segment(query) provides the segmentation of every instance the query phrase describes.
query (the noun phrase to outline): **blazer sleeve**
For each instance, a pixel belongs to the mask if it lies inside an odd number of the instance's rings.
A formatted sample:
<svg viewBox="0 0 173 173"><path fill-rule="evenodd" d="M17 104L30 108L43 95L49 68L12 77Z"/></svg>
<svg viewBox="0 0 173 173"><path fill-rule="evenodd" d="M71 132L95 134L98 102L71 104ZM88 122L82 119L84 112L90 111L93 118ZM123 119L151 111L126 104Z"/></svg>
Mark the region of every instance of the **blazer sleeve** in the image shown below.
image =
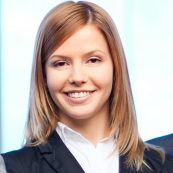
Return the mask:
<svg viewBox="0 0 173 173"><path fill-rule="evenodd" d="M0 154L0 173L7 173L6 170L4 160L2 156Z"/></svg>

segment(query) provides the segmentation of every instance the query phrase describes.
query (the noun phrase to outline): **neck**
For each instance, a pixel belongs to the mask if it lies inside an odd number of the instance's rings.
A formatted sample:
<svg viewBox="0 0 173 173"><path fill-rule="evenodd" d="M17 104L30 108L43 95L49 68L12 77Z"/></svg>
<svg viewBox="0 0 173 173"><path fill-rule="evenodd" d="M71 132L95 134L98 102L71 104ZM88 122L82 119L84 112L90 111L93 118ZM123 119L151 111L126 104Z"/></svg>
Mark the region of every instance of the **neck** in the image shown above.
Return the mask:
<svg viewBox="0 0 173 173"><path fill-rule="evenodd" d="M95 145L102 139L109 136L110 134L109 121L108 117L110 116L108 114L104 114L102 115L94 116L94 117L87 119L77 119L79 120L70 119L70 122L69 119L64 119L63 117L65 116L61 116L60 121L65 124L69 127L78 132L82 135L92 143Z"/></svg>

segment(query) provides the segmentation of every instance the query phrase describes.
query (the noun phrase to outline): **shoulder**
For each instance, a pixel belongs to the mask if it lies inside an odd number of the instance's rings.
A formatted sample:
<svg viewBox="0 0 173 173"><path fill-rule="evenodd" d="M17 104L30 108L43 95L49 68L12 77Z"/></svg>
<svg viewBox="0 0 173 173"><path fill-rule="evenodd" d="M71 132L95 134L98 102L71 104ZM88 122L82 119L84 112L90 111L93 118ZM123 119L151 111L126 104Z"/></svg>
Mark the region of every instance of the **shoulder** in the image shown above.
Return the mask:
<svg viewBox="0 0 173 173"><path fill-rule="evenodd" d="M15 172L23 172L27 173L27 168L31 167L36 160L38 163L39 158L40 160L39 153L38 151L37 153L38 148L36 147L24 147L24 148L17 150L2 154L3 159L5 163L5 166L7 170L7 172L14 172L11 170L15 170Z"/></svg>
<svg viewBox="0 0 173 173"><path fill-rule="evenodd" d="M152 170L151 173L152 171L158 173L156 172L163 173L173 173L173 155L169 153L164 153L164 151L159 149L152 146L151 148L149 145L145 151L144 156L145 165L146 163L145 167L148 167L149 165L149 169Z"/></svg>
<svg viewBox="0 0 173 173"><path fill-rule="evenodd" d="M164 148L165 151L169 153L172 153L173 155L173 133L168 135L167 135L152 139L147 141L147 143L148 143L159 146L163 148Z"/></svg>
<svg viewBox="0 0 173 173"><path fill-rule="evenodd" d="M37 153L38 148L36 147L24 147L18 150L11 151L3 154L2 155L4 159L8 159L23 160L26 156L26 160L29 156L29 158L35 157Z"/></svg>
<svg viewBox="0 0 173 173"><path fill-rule="evenodd" d="M171 142L173 145L173 133L171 134L166 135L159 137L146 141L149 143L155 144L159 144L163 142L164 143Z"/></svg>
<svg viewBox="0 0 173 173"><path fill-rule="evenodd" d="M54 132L49 138L47 142L44 143L37 146L32 146L30 147L26 146L18 150L13 151L1 154L2 157L5 163L5 165L7 172L12 173L29 173L33 172L34 173L38 172L38 169L40 169L40 165L42 165L42 170L44 166L47 166L47 162L46 158L49 158L50 160L49 156L54 159L55 149L59 147L60 148L58 151L60 150L62 145L61 142L58 143L59 139L57 134ZM40 172L44 172L47 170L43 170ZM51 159L50 163L52 161ZM46 171L49 172L51 171Z"/></svg>
<svg viewBox="0 0 173 173"><path fill-rule="evenodd" d="M29 164L30 162L37 161L40 159L42 153L47 153L51 152L53 147L55 146L57 142L56 142L58 138L56 132L54 132L49 136L48 141L45 142L45 143L35 146L25 146L22 148L21 149L12 151L2 154L3 159L4 157L5 165L7 161L10 162L10 160L18 162L24 162Z"/></svg>

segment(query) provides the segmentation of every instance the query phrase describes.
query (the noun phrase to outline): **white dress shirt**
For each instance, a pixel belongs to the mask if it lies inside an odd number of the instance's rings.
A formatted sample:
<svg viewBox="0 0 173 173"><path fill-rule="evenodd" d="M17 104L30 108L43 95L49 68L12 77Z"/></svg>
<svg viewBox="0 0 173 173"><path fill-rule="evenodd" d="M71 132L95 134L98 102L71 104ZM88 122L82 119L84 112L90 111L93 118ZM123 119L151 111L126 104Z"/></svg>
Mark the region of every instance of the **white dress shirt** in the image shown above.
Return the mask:
<svg viewBox="0 0 173 173"><path fill-rule="evenodd" d="M96 146L95 146L89 141L85 138L79 133L73 130L62 123L58 121L58 125L56 129L57 132L64 143L76 159L83 169L85 173L118 173L119 171L119 157L118 152L115 151L115 137L105 138L98 142Z"/></svg>

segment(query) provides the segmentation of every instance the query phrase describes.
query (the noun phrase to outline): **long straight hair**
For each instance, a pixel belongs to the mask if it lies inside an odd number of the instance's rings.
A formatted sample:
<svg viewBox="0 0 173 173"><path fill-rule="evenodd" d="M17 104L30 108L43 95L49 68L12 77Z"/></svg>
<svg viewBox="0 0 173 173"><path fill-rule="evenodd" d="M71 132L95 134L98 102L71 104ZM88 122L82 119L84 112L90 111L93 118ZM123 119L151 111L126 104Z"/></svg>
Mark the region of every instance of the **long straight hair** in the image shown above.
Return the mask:
<svg viewBox="0 0 173 173"><path fill-rule="evenodd" d="M133 166L137 169L139 169L143 162L143 157L145 145L141 139L138 130L133 97L129 77L126 60L119 34L113 21L106 11L94 3L80 1L76 3L71 1L68 1L57 6L50 11L45 17L40 25L36 39L33 61L31 81L28 117L26 131L26 145L35 146L39 145L45 142L50 135L55 129L59 118L58 117L59 107L53 102L46 85L45 64L49 56L67 39L78 30L88 24L92 24L98 28L106 39L112 59L113 65L113 85L111 94L109 99L110 107L110 115L109 119L110 127L112 131L118 130L118 135L116 141L116 145L121 156L122 155L127 154L127 166Z"/></svg>

